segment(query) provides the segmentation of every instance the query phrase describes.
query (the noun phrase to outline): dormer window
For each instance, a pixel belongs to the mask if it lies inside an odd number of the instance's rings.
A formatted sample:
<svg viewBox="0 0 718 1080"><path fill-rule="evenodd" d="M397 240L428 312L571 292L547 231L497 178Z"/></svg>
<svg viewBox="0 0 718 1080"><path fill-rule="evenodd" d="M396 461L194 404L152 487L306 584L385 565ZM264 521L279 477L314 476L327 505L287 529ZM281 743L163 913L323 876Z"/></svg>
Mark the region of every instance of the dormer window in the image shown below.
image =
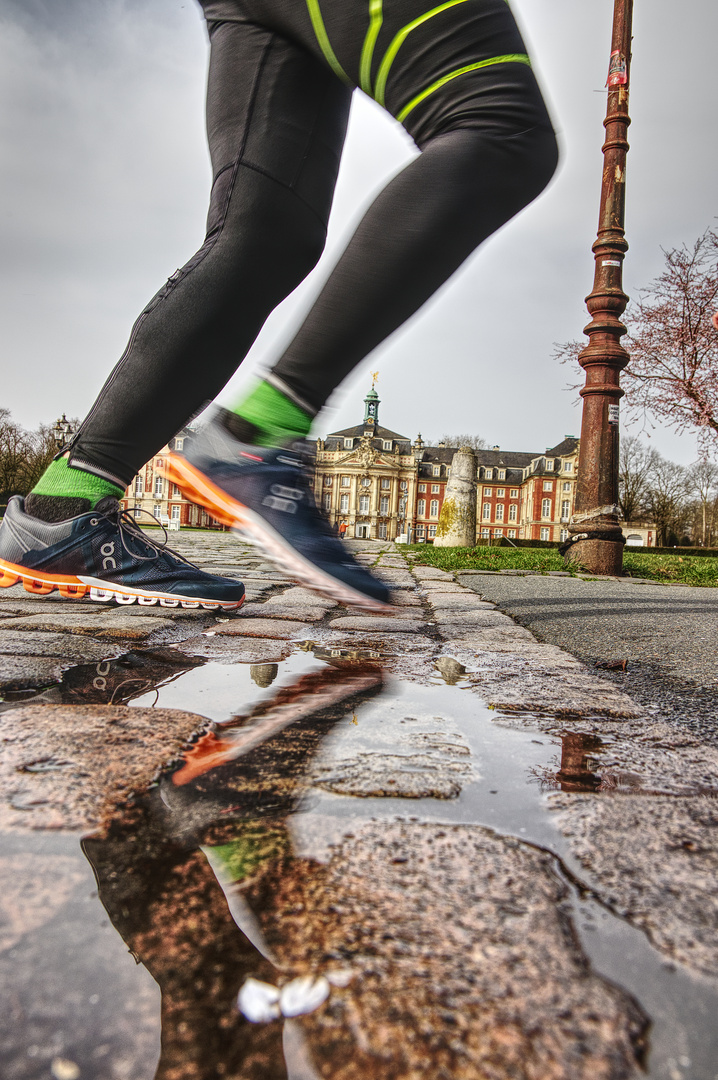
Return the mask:
<svg viewBox="0 0 718 1080"><path fill-rule="evenodd" d="M383 443L383 449L386 451L391 451L392 447L392 441L390 440L384 440Z"/></svg>
<svg viewBox="0 0 718 1080"><path fill-rule="evenodd" d="M485 478L489 480L493 478L493 469L488 467L485 471Z"/></svg>
<svg viewBox="0 0 718 1080"><path fill-rule="evenodd" d="M572 471L573 467L573 463L570 461L564 461L563 465L564 471L568 472Z"/></svg>
<svg viewBox="0 0 718 1080"><path fill-rule="evenodd" d="M438 465L434 465L433 468L433 476L440 476L440 466Z"/></svg>
<svg viewBox="0 0 718 1080"><path fill-rule="evenodd" d="M344 438L344 448L347 449L352 449L353 447L354 442L353 438Z"/></svg>
<svg viewBox="0 0 718 1080"><path fill-rule="evenodd" d="M547 471L552 471L554 466L554 461L551 459L546 459L545 463L545 467Z"/></svg>
<svg viewBox="0 0 718 1080"><path fill-rule="evenodd" d="M498 472L498 479L501 480L505 480L506 478L506 470L501 468Z"/></svg>

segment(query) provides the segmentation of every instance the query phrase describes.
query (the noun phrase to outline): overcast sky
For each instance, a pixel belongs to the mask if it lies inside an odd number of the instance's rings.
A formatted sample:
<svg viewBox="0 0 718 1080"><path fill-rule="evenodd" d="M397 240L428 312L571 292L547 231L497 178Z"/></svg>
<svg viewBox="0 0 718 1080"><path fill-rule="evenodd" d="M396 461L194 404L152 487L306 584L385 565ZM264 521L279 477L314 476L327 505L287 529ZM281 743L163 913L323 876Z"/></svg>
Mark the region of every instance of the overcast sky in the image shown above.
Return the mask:
<svg viewBox="0 0 718 1080"><path fill-rule="evenodd" d="M191 0L0 0L0 281L2 380L1 401L25 427L85 413L125 344L132 322L159 286L202 242L210 175L204 139L203 97L207 49L200 8ZM480 250L422 312L370 356L344 385L317 424L319 434L360 422L370 370L380 370L381 422L408 436L437 437L445 432L473 432L506 449L538 450L580 431L580 409L567 385L577 376L552 360L553 342L579 337L588 319L583 299L591 289L600 179L606 77L613 0L513 0L559 134L563 160L549 190ZM661 248L689 242L716 221L715 54L718 43L718 4L713 0L636 0L628 177L626 291L633 294L661 270ZM272 315L249 357L221 397L231 401L250 373L274 358L297 324L368 199L414 152L406 134L371 101L356 93L325 256L314 274ZM657 428L651 442L665 455L687 464L696 457L695 438Z"/></svg>

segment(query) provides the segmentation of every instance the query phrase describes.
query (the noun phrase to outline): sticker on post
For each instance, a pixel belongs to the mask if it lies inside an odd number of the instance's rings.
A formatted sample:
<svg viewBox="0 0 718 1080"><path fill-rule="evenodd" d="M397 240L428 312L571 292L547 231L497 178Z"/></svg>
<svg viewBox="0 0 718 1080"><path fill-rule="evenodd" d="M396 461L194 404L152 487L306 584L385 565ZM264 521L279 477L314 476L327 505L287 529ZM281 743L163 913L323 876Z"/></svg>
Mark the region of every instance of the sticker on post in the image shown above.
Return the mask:
<svg viewBox="0 0 718 1080"><path fill-rule="evenodd" d="M627 61L625 56L618 50L614 50L611 54L609 66L609 70L606 85L609 89L614 89L618 87L627 85L628 81Z"/></svg>
<svg viewBox="0 0 718 1080"><path fill-rule="evenodd" d="M608 409L608 420L610 424L618 424L619 420L620 408L618 404L609 404Z"/></svg>
<svg viewBox="0 0 718 1080"><path fill-rule="evenodd" d="M621 267L621 261L614 259L603 259L601 265L604 266L608 266Z"/></svg>

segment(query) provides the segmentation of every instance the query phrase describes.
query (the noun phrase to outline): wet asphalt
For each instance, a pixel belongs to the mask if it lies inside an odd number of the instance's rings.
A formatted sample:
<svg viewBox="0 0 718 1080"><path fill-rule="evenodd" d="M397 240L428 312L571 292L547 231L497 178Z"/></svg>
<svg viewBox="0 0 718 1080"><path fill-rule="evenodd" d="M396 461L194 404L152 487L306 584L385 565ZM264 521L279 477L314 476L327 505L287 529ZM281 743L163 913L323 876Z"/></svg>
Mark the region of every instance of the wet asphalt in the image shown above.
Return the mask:
<svg viewBox="0 0 718 1080"><path fill-rule="evenodd" d="M718 745L718 589L632 583L626 580L593 580L535 575L463 574L459 580L489 600L544 642L561 647L596 669L596 674L614 683L660 718L680 724L706 740ZM607 670L601 665L625 662L627 671Z"/></svg>

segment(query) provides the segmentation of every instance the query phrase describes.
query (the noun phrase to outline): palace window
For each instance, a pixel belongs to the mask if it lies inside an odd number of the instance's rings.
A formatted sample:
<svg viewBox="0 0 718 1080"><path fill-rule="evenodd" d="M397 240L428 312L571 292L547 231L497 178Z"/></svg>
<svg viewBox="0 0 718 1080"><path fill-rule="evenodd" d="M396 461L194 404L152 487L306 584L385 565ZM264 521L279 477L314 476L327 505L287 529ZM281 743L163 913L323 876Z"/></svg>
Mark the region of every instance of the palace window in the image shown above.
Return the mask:
<svg viewBox="0 0 718 1080"><path fill-rule="evenodd" d="M385 477L381 479L381 489L389 489L391 486L391 482L390 478Z"/></svg>
<svg viewBox="0 0 718 1080"><path fill-rule="evenodd" d="M563 500L561 504L561 521L568 521L570 514L570 500Z"/></svg>
<svg viewBox="0 0 718 1080"><path fill-rule="evenodd" d="M371 485L371 481L370 477L366 476L361 478L361 483L362 487L366 488L370 486Z"/></svg>
<svg viewBox="0 0 718 1080"><path fill-rule="evenodd" d="M135 518L137 518L141 516L142 512L142 510L140 506L135 506L133 509L133 514Z"/></svg>
<svg viewBox="0 0 718 1080"><path fill-rule="evenodd" d="M485 469L485 478L488 479L492 479L493 477L493 469L489 468Z"/></svg>
<svg viewBox="0 0 718 1080"><path fill-rule="evenodd" d="M547 471L553 471L554 463L555 462L551 459L546 459L545 462L545 467Z"/></svg>
<svg viewBox="0 0 718 1080"><path fill-rule="evenodd" d="M346 475L342 475L340 479L340 487L350 487L350 476Z"/></svg>
<svg viewBox="0 0 718 1080"><path fill-rule="evenodd" d="M496 493L497 497L501 497L501 498L505 497L505 488L497 488Z"/></svg>
<svg viewBox="0 0 718 1080"><path fill-rule="evenodd" d="M519 492L518 488L511 488L510 491L510 497L513 498L518 498L519 496Z"/></svg>
<svg viewBox="0 0 718 1080"><path fill-rule="evenodd" d="M545 527L540 529L540 538L542 541L546 541L550 540L550 529Z"/></svg>
<svg viewBox="0 0 718 1080"><path fill-rule="evenodd" d="M183 448L184 438L175 438L175 450L180 452Z"/></svg>
<svg viewBox="0 0 718 1080"><path fill-rule="evenodd" d="M359 514L365 515L369 513L369 509L370 501L369 496L365 495L361 495L359 499Z"/></svg>
<svg viewBox="0 0 718 1080"><path fill-rule="evenodd" d="M491 496L493 491L494 490L490 487L484 487L483 492L485 497L486 496Z"/></svg>
<svg viewBox="0 0 718 1080"><path fill-rule="evenodd" d="M573 468L573 463L570 461L564 461L563 466L565 472L571 472Z"/></svg>
<svg viewBox="0 0 718 1080"><path fill-rule="evenodd" d="M509 529L508 532L508 536L511 540L516 538L516 530L514 529Z"/></svg>
<svg viewBox="0 0 718 1080"><path fill-rule="evenodd" d="M158 518L159 518L162 510L162 508L160 504L155 504L153 507L153 515Z"/></svg>
<svg viewBox="0 0 718 1080"><path fill-rule="evenodd" d="M568 538L569 533L567 529L564 528L560 530L560 541L563 542Z"/></svg>
<svg viewBox="0 0 718 1080"><path fill-rule="evenodd" d="M330 511L331 507L331 495L329 494L324 495L323 504L325 511Z"/></svg>
<svg viewBox="0 0 718 1080"><path fill-rule="evenodd" d="M571 490L571 483L570 481L568 482L563 482L562 489L565 492L570 492Z"/></svg>
<svg viewBox="0 0 718 1080"><path fill-rule="evenodd" d="M353 438L344 438L344 448L347 449L352 449L353 447L354 442Z"/></svg>
<svg viewBox="0 0 718 1080"><path fill-rule="evenodd" d="M179 487L175 483L172 486L172 497L177 498L181 498L181 492Z"/></svg>
<svg viewBox="0 0 718 1080"><path fill-rule="evenodd" d="M143 491L143 479L141 475L137 475L135 479L134 489L137 496L141 495Z"/></svg>
<svg viewBox="0 0 718 1080"><path fill-rule="evenodd" d="M389 499L386 495L380 498L380 507L379 511L381 515L387 515L389 512Z"/></svg>
<svg viewBox="0 0 718 1080"><path fill-rule="evenodd" d="M426 499L419 499L417 503L417 514L422 517L425 515L426 509Z"/></svg>
<svg viewBox="0 0 718 1080"><path fill-rule="evenodd" d="M401 480L399 485L401 491L406 491L408 488L408 484L406 480Z"/></svg>
<svg viewBox="0 0 718 1080"><path fill-rule="evenodd" d="M481 531L481 537L482 539L486 539L490 538L490 529L486 528L482 528Z"/></svg>
<svg viewBox="0 0 718 1080"><path fill-rule="evenodd" d="M434 465L432 471L432 475L435 476L440 476L440 471L441 473L440 466L438 465Z"/></svg>
<svg viewBox="0 0 718 1080"><path fill-rule="evenodd" d="M436 525L428 525L428 538L433 539L436 537L437 527Z"/></svg>
<svg viewBox="0 0 718 1080"><path fill-rule="evenodd" d="M484 502L482 510L482 516L483 520L490 520L491 514L491 503Z"/></svg>
<svg viewBox="0 0 718 1080"><path fill-rule="evenodd" d="M173 505L171 508L171 519L175 521L179 521L180 519L181 507L178 505Z"/></svg>
<svg viewBox="0 0 718 1080"><path fill-rule="evenodd" d="M506 470L501 468L498 472L498 479L501 480L505 480L506 478Z"/></svg>
<svg viewBox="0 0 718 1080"><path fill-rule="evenodd" d="M415 529L417 539L421 537L423 539L425 532L425 528L424 524L416 524L416 531Z"/></svg>
<svg viewBox="0 0 718 1080"><path fill-rule="evenodd" d="M384 440L383 443L383 449L386 451L391 451L392 447L392 441L390 440Z"/></svg>
<svg viewBox="0 0 718 1080"><path fill-rule="evenodd" d="M541 514L542 518L550 518L551 514L551 499L542 499Z"/></svg>
<svg viewBox="0 0 718 1080"><path fill-rule="evenodd" d="M380 522L378 526L377 534L379 539L387 539L387 524L384 522Z"/></svg>
<svg viewBox="0 0 718 1080"><path fill-rule="evenodd" d="M545 480L543 483L543 491L553 491L553 481Z"/></svg>
<svg viewBox="0 0 718 1080"><path fill-rule="evenodd" d="M431 492L432 494L436 494L440 492L440 485L438 484L432 484L431 487Z"/></svg>
<svg viewBox="0 0 718 1080"><path fill-rule="evenodd" d="M428 486L424 483L420 483L418 486L418 490L421 494L422 493L426 492L426 487Z"/></svg>
<svg viewBox="0 0 718 1080"><path fill-rule="evenodd" d="M516 522L517 518L517 514L518 508L517 504L509 504L509 511L508 520Z"/></svg>
<svg viewBox="0 0 718 1080"><path fill-rule="evenodd" d="M163 479L160 477L156 477L154 483L154 497L161 497L163 493Z"/></svg>
<svg viewBox="0 0 718 1080"><path fill-rule="evenodd" d="M324 485L328 487L332 486L333 481L333 477L330 475L325 475L324 478Z"/></svg>
<svg viewBox="0 0 718 1080"><path fill-rule="evenodd" d="M430 503L430 517L437 517L439 512L439 500L432 499Z"/></svg>
<svg viewBox="0 0 718 1080"><path fill-rule="evenodd" d="M340 512L344 513L348 512L349 508L349 498L348 494L342 494L340 497Z"/></svg>
<svg viewBox="0 0 718 1080"><path fill-rule="evenodd" d="M499 522L504 520L504 504L497 504L496 507L495 521Z"/></svg>
<svg viewBox="0 0 718 1080"><path fill-rule="evenodd" d="M503 535L503 530L499 528L498 529L494 529L493 532L494 537L502 537Z"/></svg>

